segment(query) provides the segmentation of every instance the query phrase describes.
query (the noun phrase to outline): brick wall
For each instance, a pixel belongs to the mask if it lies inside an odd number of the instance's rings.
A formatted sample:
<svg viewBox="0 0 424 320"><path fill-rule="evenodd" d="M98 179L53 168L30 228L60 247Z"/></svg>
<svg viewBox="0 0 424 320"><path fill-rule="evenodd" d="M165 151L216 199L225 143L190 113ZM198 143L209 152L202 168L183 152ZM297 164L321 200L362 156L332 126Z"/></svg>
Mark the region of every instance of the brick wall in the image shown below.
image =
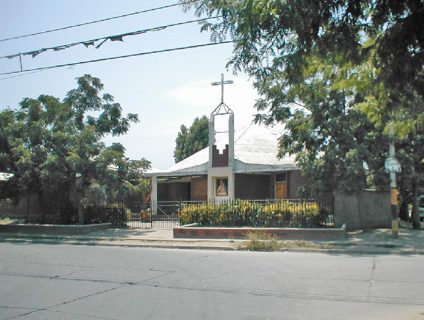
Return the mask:
<svg viewBox="0 0 424 320"><path fill-rule="evenodd" d="M206 177L195 178L191 180L191 200L198 201L206 201L207 199L207 177L205 176Z"/></svg>
<svg viewBox="0 0 424 320"><path fill-rule="evenodd" d="M216 145L213 145L212 152L212 167L227 167L229 163L229 146L227 145L225 145L225 149L224 149L222 154L219 153L219 150L218 150Z"/></svg>
<svg viewBox="0 0 424 320"><path fill-rule="evenodd" d="M275 197L274 193L274 180L275 174L235 174L235 197L241 199L271 199ZM190 183L162 183L158 184L158 197L159 201L193 200L207 200L207 176L192 179ZM305 180L300 171L297 170L288 172L288 179L287 183L288 187L288 198L299 198L300 196L297 192L299 186L303 184Z"/></svg>

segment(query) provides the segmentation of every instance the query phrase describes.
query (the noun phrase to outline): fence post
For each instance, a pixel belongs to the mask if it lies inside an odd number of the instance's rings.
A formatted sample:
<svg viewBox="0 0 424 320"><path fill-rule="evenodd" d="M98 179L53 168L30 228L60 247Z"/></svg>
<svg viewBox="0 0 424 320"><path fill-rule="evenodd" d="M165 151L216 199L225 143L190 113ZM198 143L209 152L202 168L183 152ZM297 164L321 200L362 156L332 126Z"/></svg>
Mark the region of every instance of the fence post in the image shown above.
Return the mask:
<svg viewBox="0 0 424 320"><path fill-rule="evenodd" d="M151 208L149 216L150 224L150 228L154 227L153 226L153 207L156 207L157 205L153 199L151 202Z"/></svg>
<svg viewBox="0 0 424 320"><path fill-rule="evenodd" d="M123 226L127 226L127 218L125 210L125 206L123 202L121 202L121 214L122 218L121 216Z"/></svg>

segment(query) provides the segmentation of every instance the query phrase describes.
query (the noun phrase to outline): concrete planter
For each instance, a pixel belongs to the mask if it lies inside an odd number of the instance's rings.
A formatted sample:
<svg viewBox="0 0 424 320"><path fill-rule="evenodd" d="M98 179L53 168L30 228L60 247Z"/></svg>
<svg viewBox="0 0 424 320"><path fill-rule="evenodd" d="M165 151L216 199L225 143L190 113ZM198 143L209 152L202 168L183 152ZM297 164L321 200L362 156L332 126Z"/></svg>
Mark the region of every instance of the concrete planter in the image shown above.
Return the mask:
<svg viewBox="0 0 424 320"><path fill-rule="evenodd" d="M88 233L94 231L102 230L110 228L113 225L110 223L102 223L100 224L76 225L66 225L44 224L14 224L0 225L0 232L27 233L33 233L56 234L72 235L75 234L83 234Z"/></svg>
<svg viewBox="0 0 424 320"><path fill-rule="evenodd" d="M245 239L249 233L256 232L264 233L279 239L290 240L341 240L346 238L346 226L344 225L339 228L265 228L243 227L203 227L196 224L192 224L173 228L173 238L188 238L211 239Z"/></svg>

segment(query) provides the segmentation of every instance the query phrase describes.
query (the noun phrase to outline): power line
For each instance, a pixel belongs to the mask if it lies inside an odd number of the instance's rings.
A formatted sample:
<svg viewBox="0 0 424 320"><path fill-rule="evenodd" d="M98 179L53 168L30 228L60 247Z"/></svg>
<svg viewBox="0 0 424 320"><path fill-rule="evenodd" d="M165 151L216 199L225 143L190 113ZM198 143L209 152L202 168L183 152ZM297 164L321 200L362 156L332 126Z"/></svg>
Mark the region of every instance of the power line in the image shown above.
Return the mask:
<svg viewBox="0 0 424 320"><path fill-rule="evenodd" d="M225 41L217 43L211 43L194 45L181 47L172 48L145 52L142 52L126 55L117 56L97 59L92 60L88 60L70 63L49 66L22 70L18 71L14 71L2 73L0 75L8 75L25 73L35 71L47 70L57 68L72 66L83 64L95 63L104 61L121 59L139 56L155 54L176 51L206 47L225 44L231 43L235 42L230 40L231 41ZM4 80L8 78L4 78L0 80Z"/></svg>
<svg viewBox="0 0 424 320"><path fill-rule="evenodd" d="M73 25L51 29L34 33L16 36L0 39L0 42L3 42L23 38L30 37L43 34L60 31L75 28L84 26L98 23L112 20L126 17L145 13L154 11L161 10L181 5L178 3L174 4L157 7L144 10L125 14L117 16L91 21Z"/></svg>
<svg viewBox="0 0 424 320"><path fill-rule="evenodd" d="M101 41L95 48L98 49L102 45L108 40L113 41L123 41L123 38L127 36L131 36L143 34L149 32L156 31L160 31L172 27L195 23L221 17L209 17L211 18L206 18L186 21L182 22L155 27L139 30L134 31L110 36L106 36L93 39L80 41L66 44L59 45L51 47L38 49L20 53L11 54L4 56L0 56L0 59L10 59L22 56L28 55L32 55L33 58L43 52L52 50L57 51L67 49L79 45L83 45L86 47L95 46L96 42Z"/></svg>
<svg viewBox="0 0 424 320"><path fill-rule="evenodd" d="M22 71L22 73L2 78L0 78L0 81L20 77L32 74L37 73L44 71L45 70L36 70L31 72L27 71L29 72Z"/></svg>

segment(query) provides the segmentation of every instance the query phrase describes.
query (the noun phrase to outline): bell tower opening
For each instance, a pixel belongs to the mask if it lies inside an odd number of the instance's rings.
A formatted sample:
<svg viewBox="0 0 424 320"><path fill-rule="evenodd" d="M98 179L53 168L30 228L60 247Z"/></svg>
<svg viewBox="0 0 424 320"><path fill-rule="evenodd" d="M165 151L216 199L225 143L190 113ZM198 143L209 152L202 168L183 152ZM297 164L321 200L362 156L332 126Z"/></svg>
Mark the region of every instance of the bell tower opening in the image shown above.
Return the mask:
<svg viewBox="0 0 424 320"><path fill-rule="evenodd" d="M232 165L234 154L234 116L233 112L224 102L224 85L233 83L233 81L224 81L224 77L221 73L221 81L212 83L212 85L221 85L221 103L215 108L210 117L209 130L209 161L210 167L228 167Z"/></svg>

